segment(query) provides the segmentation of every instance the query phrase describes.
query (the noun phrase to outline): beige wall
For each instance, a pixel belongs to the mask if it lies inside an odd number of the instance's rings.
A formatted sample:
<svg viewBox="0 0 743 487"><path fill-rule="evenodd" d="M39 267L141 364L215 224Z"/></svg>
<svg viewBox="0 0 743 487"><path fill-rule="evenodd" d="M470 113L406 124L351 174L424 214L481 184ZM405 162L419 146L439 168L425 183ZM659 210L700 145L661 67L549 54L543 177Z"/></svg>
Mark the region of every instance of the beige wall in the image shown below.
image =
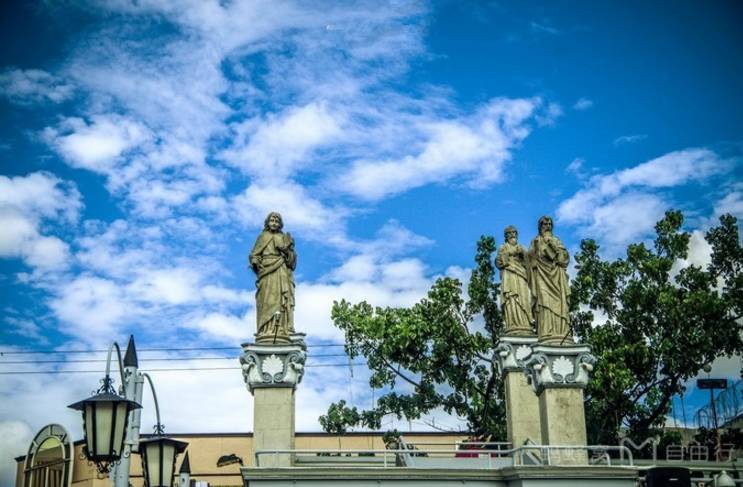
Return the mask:
<svg viewBox="0 0 743 487"><path fill-rule="evenodd" d="M170 436L189 443L188 448L192 479L209 481L211 487L224 486L243 486L239 470L241 465L216 466L218 458L223 455L235 454L243 459L246 466L252 466L254 462L252 433L239 434L182 434ZM73 474L73 487L110 487L109 478L98 479L96 469L80 458L82 445L78 443L75 447ZM295 449L339 449L339 440L337 436L321 433L297 433L295 440ZM351 450L384 448L381 433L353 433L342 436L340 440L341 448ZM465 440L465 436L439 433L410 433L402 435L405 440L412 443L421 442L453 445L457 441ZM143 487L140 455L133 455L131 465L131 484L135 487ZM18 474L16 487L23 487L23 459L18 464ZM179 455L175 478L177 482L179 468L184 456Z"/></svg>

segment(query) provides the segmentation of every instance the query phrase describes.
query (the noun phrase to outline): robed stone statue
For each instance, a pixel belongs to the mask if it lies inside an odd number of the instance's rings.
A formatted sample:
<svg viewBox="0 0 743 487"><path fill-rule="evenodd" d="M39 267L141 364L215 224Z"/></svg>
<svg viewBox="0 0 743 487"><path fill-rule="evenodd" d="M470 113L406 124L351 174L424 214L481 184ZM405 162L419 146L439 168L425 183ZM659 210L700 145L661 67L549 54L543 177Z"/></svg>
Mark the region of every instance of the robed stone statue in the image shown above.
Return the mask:
<svg viewBox="0 0 743 487"><path fill-rule="evenodd" d="M295 287L293 273L296 267L297 256L294 247L294 242L291 234L283 232L283 222L280 213L272 212L265 219L264 228L258 237L249 257L250 266L257 275L256 289L257 328L256 343L287 343L294 332Z"/></svg>
<svg viewBox="0 0 743 487"><path fill-rule="evenodd" d="M532 306L529 285L527 254L526 249L518 243L518 230L513 226L508 226L504 231L505 242L498 250L496 258L496 265L501 273L501 297L505 326L505 335L518 336L533 336L532 325L533 320Z"/></svg>
<svg viewBox="0 0 743 487"><path fill-rule="evenodd" d="M569 262L569 255L564 245L553 233L553 219L548 216L543 216L538 223L538 229L539 235L532 241L528 256L530 271L530 287L535 306L535 313L538 326L538 336L540 342L555 344L572 344L570 333L568 303L569 288L566 270Z"/></svg>

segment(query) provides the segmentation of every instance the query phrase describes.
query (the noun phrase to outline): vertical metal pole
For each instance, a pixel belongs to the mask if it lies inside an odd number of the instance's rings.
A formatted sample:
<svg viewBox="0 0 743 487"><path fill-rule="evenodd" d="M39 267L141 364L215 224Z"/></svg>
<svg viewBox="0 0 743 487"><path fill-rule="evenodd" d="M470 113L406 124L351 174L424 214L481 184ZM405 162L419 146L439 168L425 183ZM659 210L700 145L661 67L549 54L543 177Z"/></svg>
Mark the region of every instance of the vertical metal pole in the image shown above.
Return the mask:
<svg viewBox="0 0 743 487"><path fill-rule="evenodd" d="M136 409L130 412L125 443L124 454L119 462L112 471L112 476L114 483L114 487L129 487L129 479L132 451L138 451L141 417L141 409ZM126 398L141 404L142 400L144 378L139 374L137 365L128 365L124 367L125 375L124 393Z"/></svg>

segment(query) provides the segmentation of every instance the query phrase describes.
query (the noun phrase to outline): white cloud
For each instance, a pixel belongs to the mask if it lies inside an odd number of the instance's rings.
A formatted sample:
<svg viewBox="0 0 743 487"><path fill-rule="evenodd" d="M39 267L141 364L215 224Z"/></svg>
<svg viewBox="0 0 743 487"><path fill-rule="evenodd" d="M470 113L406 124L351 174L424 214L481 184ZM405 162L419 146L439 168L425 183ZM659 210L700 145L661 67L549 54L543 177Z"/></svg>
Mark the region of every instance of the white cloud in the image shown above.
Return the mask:
<svg viewBox="0 0 743 487"><path fill-rule="evenodd" d="M35 322L31 320L18 318L11 316L5 316L4 321L9 325L8 330L10 333L30 339L41 345L49 345L49 340L44 336L43 336L41 327Z"/></svg>
<svg viewBox="0 0 743 487"><path fill-rule="evenodd" d="M112 171L117 158L127 151L136 147L148 140L150 136L146 127L125 117L96 115L92 119L90 123L80 118L72 117L63 120L57 128L48 127L44 132L44 137L72 166L106 174Z"/></svg>
<svg viewBox="0 0 743 487"><path fill-rule="evenodd" d="M161 254L167 251L159 241L162 235L160 232L153 232L151 228L145 228L124 220L115 220L100 230L96 228L89 230L89 234L79 237L77 241L78 249L76 256L80 264L89 271L118 279L126 278L136 275L137 271L150 268Z"/></svg>
<svg viewBox="0 0 743 487"><path fill-rule="evenodd" d="M28 424L24 421L10 420L12 421L0 421L0 484L9 486L15 485L16 479L16 469L17 465L14 458L18 456L24 455L28 452L23 449L23 444L27 449L31 442L33 434Z"/></svg>
<svg viewBox="0 0 743 487"><path fill-rule="evenodd" d="M237 130L238 137L247 139L242 143L239 142L222 153L222 157L234 165L244 170L255 179L267 181L283 181L295 174L299 166L307 164L311 151L335 141L341 133L342 117L337 113L331 113L326 103L313 102L304 106L291 108L279 115L268 115L265 119L245 121Z"/></svg>
<svg viewBox="0 0 743 487"><path fill-rule="evenodd" d="M583 97L582 97L577 100L573 106L573 109L578 111L582 111L586 110L590 108L594 105L593 101L587 98Z"/></svg>
<svg viewBox="0 0 743 487"><path fill-rule="evenodd" d="M430 240L411 232L393 220L383 226L372 241L355 244L358 253L350 256L318 282L301 282L297 284L297 302L296 307L297 327L306 328L300 330L315 338L342 341L342 333L332 325L330 314L333 302L345 299L353 303L366 301L375 306L409 306L423 298L433 281L424 263L418 258L406 257L417 250L431 244Z"/></svg>
<svg viewBox="0 0 743 487"><path fill-rule="evenodd" d="M132 323L142 312L131 303L127 301L121 289L114 281L97 277L82 275L63 285L57 290L57 294L49 303L50 308L64 325L59 329L69 335L85 340L89 343L105 342L107 337L116 336L116 328L127 322Z"/></svg>
<svg viewBox="0 0 743 487"><path fill-rule="evenodd" d="M560 222L581 227L584 234L598 237L615 248L646 235L653 228L655 223L672 204L659 194L654 194L652 190L675 187L706 180L713 176L725 173L732 168L733 161L724 159L710 149L692 148L673 152L630 168L605 175L594 176L587 181L585 187L560 204L556 213Z"/></svg>
<svg viewBox="0 0 743 487"><path fill-rule="evenodd" d="M160 303L172 305L184 304L193 302L200 298L198 288L201 277L195 270L186 268L172 268L170 269L146 269L129 287L129 291L140 300L150 303Z"/></svg>
<svg viewBox="0 0 743 487"><path fill-rule="evenodd" d="M69 246L57 237L47 237L42 236L31 240L28 244L28 248L24 251L26 262L32 267L49 269L64 266L68 262L70 257Z"/></svg>
<svg viewBox="0 0 743 487"><path fill-rule="evenodd" d="M79 211L82 206L79 193L73 185L64 182L49 173L37 172L24 176L11 177L0 176L0 257L21 257L31 267L45 270L58 269L67 265L70 259L69 246L59 238L42 234L42 223L47 222L72 224L77 220Z"/></svg>
<svg viewBox="0 0 743 487"><path fill-rule="evenodd" d="M594 209L591 215L591 221L585 230L585 234L591 236L606 245L613 248L620 247L624 244L642 239L649 231L653 229L656 222L662 218L664 213L670 206L661 198L652 194L631 192L617 197Z"/></svg>
<svg viewBox="0 0 743 487"><path fill-rule="evenodd" d="M30 214L36 217L63 219L71 222L77 220L79 211L83 207L80 198L80 194L72 183L64 182L49 172L35 172L25 176L9 177L0 175L0 206L6 208L13 208L25 214Z"/></svg>
<svg viewBox="0 0 743 487"><path fill-rule="evenodd" d="M717 202L714 208L713 216L714 224L717 224L720 216L724 214L731 214L740 220L743 219L743 184L738 184L733 186L730 192Z"/></svg>
<svg viewBox="0 0 743 487"><path fill-rule="evenodd" d="M322 240L331 245L346 245L344 218L346 211L340 208L330 208L312 197L303 186L290 182L286 182L280 185L263 185L259 183L251 184L245 191L234 198L231 202L238 219L245 225L252 228L262 228L267 214L272 211L278 211L282 216L287 231L293 232L297 231L314 240Z"/></svg>
<svg viewBox="0 0 743 487"><path fill-rule="evenodd" d="M215 312L194 316L185 326L201 331L204 336L212 340L216 338L224 341L233 343L247 340L255 326L255 322L250 322L233 315Z"/></svg>
<svg viewBox="0 0 743 487"><path fill-rule="evenodd" d="M535 115L535 119L539 126L550 126L554 125L558 118L560 118L563 114L563 110L560 104L553 102L549 102L546 106L542 112L537 112Z"/></svg>
<svg viewBox="0 0 743 487"><path fill-rule="evenodd" d="M339 107L358 104L359 89L406 67L410 55L421 50L421 26L409 21L423 11L419 6L394 4L389 9L356 4L328 6L320 11L294 1L264 2L235 1L223 4L198 2L173 3L156 1L138 2L113 1L89 7L113 13L118 22L91 34L83 49L78 49L64 71L91 97L87 120L106 119L117 116L147 130L147 137L140 141L129 132L112 132L99 127L74 127L70 135L61 132L64 127L47 129L47 137L63 155L78 166L108 174L110 190L122 192L144 218L162 218L177 210L203 209L203 203L216 203L219 199L196 199L204 194L222 191L228 176L205 163L215 153L256 178L271 179L271 183L292 178L297 169L312 167L316 150L336 143L345 123ZM151 23L140 20L153 18L174 28L167 36L151 29ZM265 57L265 73L255 69L255 54ZM132 45L130 39L156 36L150 43ZM225 152L223 140L236 141ZM366 103L377 98L369 94ZM270 92L258 86L270 86Z"/></svg>
<svg viewBox="0 0 743 487"><path fill-rule="evenodd" d="M582 158L574 158L566 168L566 171L574 174L579 177L583 177L583 166L586 161Z"/></svg>
<svg viewBox="0 0 743 487"><path fill-rule="evenodd" d="M533 21L529 23L530 29L531 27L532 32L539 34L557 35L561 34L561 31L549 25L549 21L546 20L542 23Z"/></svg>
<svg viewBox="0 0 743 487"><path fill-rule="evenodd" d="M617 146L639 142L647 138L649 136L646 134L635 134L631 135L624 135L617 138L613 141L613 145Z"/></svg>
<svg viewBox="0 0 743 487"><path fill-rule="evenodd" d="M402 157L377 160L361 160L355 163L349 171L341 176L338 185L346 191L362 199L376 200L431 183L442 183L452 178L463 177L474 187L486 187L503 179L503 169L511 157L511 151L531 132L527 122L541 103L540 99L494 99L471 116L458 119L433 121L429 119L419 121L408 130L420 132L420 142L406 151L414 151Z"/></svg>
<svg viewBox="0 0 743 487"><path fill-rule="evenodd" d="M15 210L0 207L0 257L10 258L21 257L27 265L40 270L51 270L64 268L69 264L70 258L69 246L57 237L40 235L38 226L39 222L30 217Z"/></svg>
<svg viewBox="0 0 743 487"><path fill-rule="evenodd" d="M688 249L688 253L686 259L676 259L671 270L671 276L674 277L683 269L691 265L702 267L704 270L711 262L712 247L705 238L705 233L700 230L694 230L691 233Z"/></svg>
<svg viewBox="0 0 743 487"><path fill-rule="evenodd" d="M366 301L375 306L392 306L399 307L412 305L424 296L431 281L423 274L407 275L404 281L399 282L389 279L385 281L347 281L334 284L310 283L297 283L296 322L297 331L304 332L318 340L343 341L343 335L339 329L333 326L330 314L333 302L343 299L355 303ZM424 267L422 263L407 266L416 273ZM395 262L386 264L394 266Z"/></svg>
<svg viewBox="0 0 743 487"><path fill-rule="evenodd" d="M20 212L8 209L2 209L0 212L0 222L2 222L2 231L0 231L0 256L6 257L23 255L25 243L38 237L38 233L33 221L23 216Z"/></svg>
<svg viewBox="0 0 743 487"><path fill-rule="evenodd" d="M239 291L221 286L211 285L207 285L202 287L200 291L203 298L208 301L226 303L247 304L251 302L252 298L251 294L246 291Z"/></svg>
<svg viewBox="0 0 743 487"><path fill-rule="evenodd" d="M0 94L6 97L11 101L22 105L47 101L58 103L68 100L72 97L74 90L73 86L67 82L56 77L45 71L37 69L8 69L0 73Z"/></svg>

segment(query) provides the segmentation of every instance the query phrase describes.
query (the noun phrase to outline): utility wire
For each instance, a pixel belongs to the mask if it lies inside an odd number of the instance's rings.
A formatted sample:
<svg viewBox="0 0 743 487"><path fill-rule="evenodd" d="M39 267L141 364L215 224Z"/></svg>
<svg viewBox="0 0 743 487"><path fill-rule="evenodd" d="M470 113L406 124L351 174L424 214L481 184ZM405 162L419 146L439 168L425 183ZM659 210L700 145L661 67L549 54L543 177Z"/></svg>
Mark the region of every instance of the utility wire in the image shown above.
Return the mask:
<svg viewBox="0 0 743 487"><path fill-rule="evenodd" d="M65 373L72 374L77 374L94 373L101 374L105 372L101 370L61 370L51 371L8 371L0 372L0 375L23 375L46 374L61 374ZM241 367L198 367L194 368L172 368L150 369L143 369L142 372L165 372L198 371L233 370L240 370ZM348 367L348 363L338 363L336 364L310 364L305 366L306 368L335 367ZM352 365L367 365L364 361Z"/></svg>
<svg viewBox="0 0 743 487"><path fill-rule="evenodd" d="M5 355L40 354L74 354L97 353L107 353L109 349L96 349L92 350L30 350L22 351L16 350L0 351L0 356ZM166 351L203 351L226 350L235 350L241 348L236 346L229 347L187 347L165 348L143 348L136 350L139 352ZM332 343L330 344L311 344L305 345L309 348L344 347L345 344Z"/></svg>
<svg viewBox="0 0 743 487"><path fill-rule="evenodd" d="M107 359L60 359L58 360L18 360L8 361L0 360L0 365L36 364L69 363L105 363ZM139 359L140 362L177 361L214 360L236 360L238 357L176 357L154 358ZM308 354L308 357L316 358L327 357L345 357L348 355L344 354Z"/></svg>

